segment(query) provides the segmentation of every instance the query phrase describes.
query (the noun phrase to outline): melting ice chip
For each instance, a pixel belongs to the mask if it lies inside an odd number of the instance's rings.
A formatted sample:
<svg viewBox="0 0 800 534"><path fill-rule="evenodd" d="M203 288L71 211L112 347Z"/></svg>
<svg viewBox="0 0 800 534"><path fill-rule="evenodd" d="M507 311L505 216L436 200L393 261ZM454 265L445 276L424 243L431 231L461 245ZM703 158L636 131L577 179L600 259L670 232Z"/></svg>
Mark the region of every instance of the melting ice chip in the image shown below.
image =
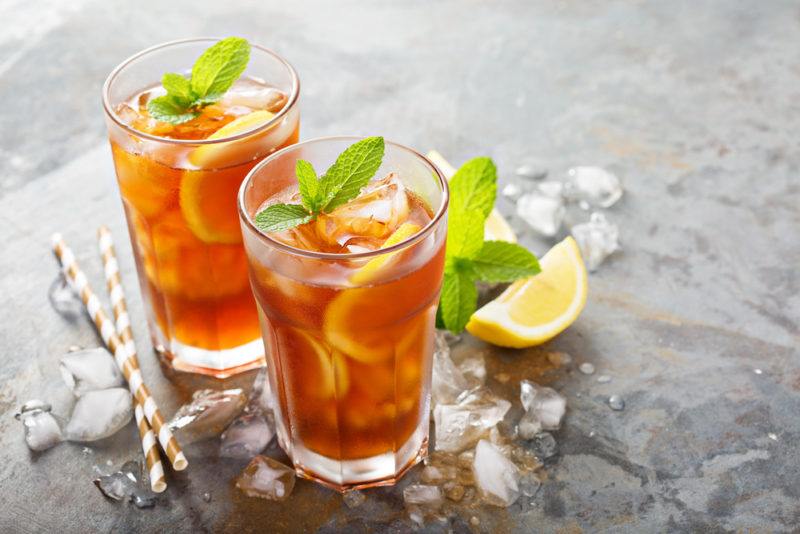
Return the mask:
<svg viewBox="0 0 800 534"><path fill-rule="evenodd" d="M148 489L144 488L144 478L142 474L141 464L137 461L128 461L116 472L109 475L101 476L94 480L95 484L102 493L107 497L114 500L121 501L125 499L129 499L139 508L149 508L155 506L157 495Z"/></svg>
<svg viewBox="0 0 800 534"><path fill-rule="evenodd" d="M50 412L50 405L40 401L28 401L22 408L20 413L15 416L24 424L25 439L29 448L35 451L43 451L63 441L63 437L61 429L58 422Z"/></svg>
<svg viewBox="0 0 800 534"><path fill-rule="evenodd" d="M256 377L253 384L253 388L250 394L250 404L256 406L264 411L273 411L274 404L274 400L269 379L266 368L262 368Z"/></svg>
<svg viewBox="0 0 800 534"><path fill-rule="evenodd" d="M485 361L482 355L478 354L478 355L468 357L461 362L458 367L464 377L469 381L471 386L476 387L481 385L485 382L486 374Z"/></svg>
<svg viewBox="0 0 800 534"><path fill-rule="evenodd" d="M227 457L248 459L253 457L262 451L274 437L274 430L269 424L265 416L259 413L243 415L233 421L221 436L220 456Z"/></svg>
<svg viewBox="0 0 800 534"><path fill-rule="evenodd" d="M59 274L56 279L52 282L48 290L48 299L51 305L56 312L67 318L72 318L79 317L83 310L82 302L66 280L63 274Z"/></svg>
<svg viewBox="0 0 800 534"><path fill-rule="evenodd" d="M443 496L438 486L417 484L407 486L403 491L404 500L407 505L420 505L433 507L437 507L441 505L443 501Z"/></svg>
<svg viewBox="0 0 800 534"><path fill-rule="evenodd" d="M616 203L621 197L624 192L617 176L603 168L591 166L580 166L572 168L567 171L568 182L570 186L570 197L580 201L584 201L593 206L607 208Z"/></svg>
<svg viewBox="0 0 800 534"><path fill-rule="evenodd" d="M452 360L450 356L450 347L445 336L442 332L436 331L436 349L434 355L431 389L432 393L432 402L434 405L451 403L468 388L468 383L461 371Z"/></svg>
<svg viewBox="0 0 800 534"><path fill-rule="evenodd" d="M286 103L287 97L284 93L274 87L270 87L248 80L238 80L224 95L219 104L225 107L243 106L255 110L266 110L274 113L281 110Z"/></svg>
<svg viewBox="0 0 800 534"><path fill-rule="evenodd" d="M557 196L551 196L539 191L526 194L519 198L516 205L516 213L522 219L534 230L543 236L552 237L559 231L566 213L563 197Z"/></svg>
<svg viewBox="0 0 800 534"><path fill-rule="evenodd" d="M62 357L60 361L60 370L64 381L77 397L89 391L112 388L124 385L123 378L111 353L106 348L96 348L71 352Z"/></svg>
<svg viewBox="0 0 800 534"><path fill-rule="evenodd" d="M539 459L544 460L555 455L557 451L557 443L554 437L549 432L541 432L535 436L531 442L531 446L534 453Z"/></svg>
<svg viewBox="0 0 800 534"><path fill-rule="evenodd" d="M169 428L176 434L176 439L184 445L219 435L242 411L248 399L239 388L221 391L207 389L195 391L190 402L180 407L168 424Z"/></svg>
<svg viewBox="0 0 800 534"><path fill-rule="evenodd" d="M260 455L253 458L237 480L236 486L248 496L280 501L285 500L291 493L295 484L295 474L294 470L271 458Z"/></svg>
<svg viewBox="0 0 800 534"><path fill-rule="evenodd" d="M520 474L519 470L513 462L504 456L496 446L487 440L482 440L477 444L473 466L473 472L476 485L485 501L490 504L506 507L514 503L519 496L519 482Z"/></svg>
<svg viewBox="0 0 800 534"><path fill-rule="evenodd" d="M65 428L66 438L72 441L88 442L102 439L112 435L118 431L130 421L133 411L129 391L123 388L112 388L86 392L80 397L75 405L70 419Z"/></svg>
<svg viewBox="0 0 800 534"><path fill-rule="evenodd" d="M609 222L602 213L594 212L591 216L590 221L572 227L571 232L579 247L583 258L589 270L593 271L611 254L620 248L618 241L619 232L617 225Z"/></svg>
<svg viewBox="0 0 800 534"><path fill-rule="evenodd" d="M566 409L566 399L557 392L551 388L540 386L528 380L524 380L520 382L520 399L527 416L541 423L541 428L547 430L554 430L559 428Z"/></svg>
<svg viewBox="0 0 800 534"><path fill-rule="evenodd" d="M510 408L511 403L492 394L486 390L481 388L474 391L467 392L458 398L456 404L438 404L434 410L435 432L436 439L435 446L437 451L458 452L465 449L487 435L490 430L502 420Z"/></svg>

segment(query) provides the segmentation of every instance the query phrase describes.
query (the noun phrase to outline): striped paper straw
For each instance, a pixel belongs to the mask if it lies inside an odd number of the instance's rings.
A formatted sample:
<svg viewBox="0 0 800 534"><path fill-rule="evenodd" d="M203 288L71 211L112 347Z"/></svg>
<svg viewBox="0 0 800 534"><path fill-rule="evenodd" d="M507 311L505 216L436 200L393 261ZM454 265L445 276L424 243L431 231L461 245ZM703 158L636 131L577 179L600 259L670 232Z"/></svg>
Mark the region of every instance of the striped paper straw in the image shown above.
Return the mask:
<svg viewBox="0 0 800 534"><path fill-rule="evenodd" d="M166 424L155 402L143 381L136 354L129 352L116 333L114 325L97 297L91 288L85 275L80 269L73 253L65 243L60 234L55 234L51 237L53 249L62 266L63 271L79 295L88 313L92 319L105 344L114 355L117 364L128 382L129 388L135 399L142 405L145 416L155 432L159 442L166 453L174 469L180 472L189 465L179 445Z"/></svg>
<svg viewBox="0 0 800 534"><path fill-rule="evenodd" d="M136 350L129 319L125 297L111 235L107 227L101 226L98 230L98 244L103 263L107 289L111 302L118 335L130 353L135 354ZM161 493L167 488L163 468L154 435L139 402L135 400L135 413L151 487L154 492Z"/></svg>

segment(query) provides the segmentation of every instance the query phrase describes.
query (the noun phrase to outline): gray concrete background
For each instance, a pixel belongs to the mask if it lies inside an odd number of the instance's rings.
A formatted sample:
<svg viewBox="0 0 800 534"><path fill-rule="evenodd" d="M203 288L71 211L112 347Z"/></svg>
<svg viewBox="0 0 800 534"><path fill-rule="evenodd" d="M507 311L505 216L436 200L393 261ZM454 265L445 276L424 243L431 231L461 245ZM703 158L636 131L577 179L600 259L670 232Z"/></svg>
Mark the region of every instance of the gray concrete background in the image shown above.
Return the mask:
<svg viewBox="0 0 800 534"><path fill-rule="evenodd" d="M340 133L380 134L423 150L435 147L456 163L477 155L493 156L505 181L525 158L541 162L555 174L574 164L604 165L621 175L627 194L607 215L620 225L624 250L591 276L589 303L576 325L545 347L518 352L491 351L489 375L505 371L551 383L569 398L566 425L556 435L561 449L533 506L482 512L482 531L599 532L798 532L800 521L800 329L800 176L800 4L780 1L436 2L206 2L0 1L0 244L0 289L6 301L0 310L0 528L3 532L312 531L407 531L396 489L375 491L366 507L349 512L336 494L301 481L288 505L243 498L230 483L243 464L216 459L213 444L189 449L191 470L169 475L170 487L158 508L144 511L106 501L92 485L92 465L117 464L138 454L133 424L86 455L79 445L66 444L41 454L28 453L12 413L31 396L67 402L57 371L57 358L72 344L91 346L98 342L86 319L66 320L49 309L45 293L56 271L47 243L51 231L63 231L99 290L101 279L93 233L100 223L110 224L120 244L126 286L136 287L108 150L100 104L100 87L107 73L126 56L162 40L201 35L242 35L279 51L295 65L302 79L303 138ZM143 350L142 367L166 413L171 413L188 393L164 380L153 357ZM572 369L551 369L545 362L550 351L564 351L614 377L605 385ZM141 347L147 339L138 296L130 302ZM625 396L627 410L613 413L604 404L612 392ZM468 524L458 520L428 529L465 531ZM539 253L549 243L526 235L524 241Z"/></svg>

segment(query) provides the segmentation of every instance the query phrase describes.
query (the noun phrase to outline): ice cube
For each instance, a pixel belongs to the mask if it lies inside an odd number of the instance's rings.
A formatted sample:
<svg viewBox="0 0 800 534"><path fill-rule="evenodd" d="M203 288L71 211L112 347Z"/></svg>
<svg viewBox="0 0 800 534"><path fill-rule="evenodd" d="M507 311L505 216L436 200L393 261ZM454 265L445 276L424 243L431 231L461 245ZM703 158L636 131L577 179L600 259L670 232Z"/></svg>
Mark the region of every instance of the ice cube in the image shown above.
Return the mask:
<svg viewBox="0 0 800 534"><path fill-rule="evenodd" d="M133 413L130 394L126 388L110 388L101 390L89 391L83 394L78 400L73 409L71 417L65 428L65 434L68 440L72 441L87 442L99 440L115 434L130 421Z"/></svg>
<svg viewBox="0 0 800 534"><path fill-rule="evenodd" d="M55 311L61 315L69 319L73 319L79 317L83 310L83 305L79 297L67 281L61 272L51 284L48 290L48 300Z"/></svg>
<svg viewBox="0 0 800 534"><path fill-rule="evenodd" d="M77 397L89 391L112 388L124 385L124 380L111 353L106 348L95 348L67 353L60 361L60 371L64 381Z"/></svg>
<svg viewBox="0 0 800 534"><path fill-rule="evenodd" d="M541 432L534 437L529 443L532 451L540 460L545 460L555 455L557 451L557 443L554 437L548 432Z"/></svg>
<svg viewBox="0 0 800 534"><path fill-rule="evenodd" d="M571 233L577 243L589 271L595 271L608 256L620 248L618 241L619 233L617 225L610 223L602 213L594 212L591 216L589 222L579 224L572 227Z"/></svg>
<svg viewBox="0 0 800 534"><path fill-rule="evenodd" d="M434 410L435 432L435 446L437 451L458 452L467 448L489 433L490 429L503 419L510 408L511 403L495 396L486 390L482 388L475 391L467 392L458 398L455 404L438 404Z"/></svg>
<svg viewBox="0 0 800 534"><path fill-rule="evenodd" d="M49 405L35 400L35 405L48 408L46 410L39 408L30 408L31 400L23 407L21 414L17 414L17 418L21 420L24 426L24 433L26 442L29 448L35 451L43 451L63 441L63 437L61 429L57 420L49 411Z"/></svg>
<svg viewBox="0 0 800 534"><path fill-rule="evenodd" d="M514 182L511 182L502 187L501 192L503 196L512 200L516 200L523 192L522 187L518 184Z"/></svg>
<svg viewBox="0 0 800 534"><path fill-rule="evenodd" d="M452 465L441 465L437 466L429 465L422 470L420 477L421 481L427 484L438 484L448 480L452 480L456 478L458 473L457 467Z"/></svg>
<svg viewBox="0 0 800 534"><path fill-rule="evenodd" d="M351 509L355 508L363 504L366 500L366 496L363 492L356 490L352 490L344 493L343 500L346 506Z"/></svg>
<svg viewBox="0 0 800 534"><path fill-rule="evenodd" d="M533 439L535 435L542 431L542 423L537 417L530 412L525 412L518 424L518 434L523 439Z"/></svg>
<svg viewBox="0 0 800 534"><path fill-rule="evenodd" d="M16 420L20 420L26 413L31 412L39 411L50 412L51 410L51 405L41 400L35 399L31 399L33 400L26 401L15 415Z"/></svg>
<svg viewBox="0 0 800 534"><path fill-rule="evenodd" d="M221 436L220 456L236 458L249 459L262 452L275 435L274 429L270 426L265 416L259 413L252 413L243 415L234 420Z"/></svg>
<svg viewBox="0 0 800 534"><path fill-rule="evenodd" d="M504 456L496 446L487 440L482 440L477 444L473 466L473 472L476 485L485 501L490 504L505 507L509 506L515 502L519 495L519 481L520 475L519 470L513 462Z"/></svg>
<svg viewBox="0 0 800 534"><path fill-rule="evenodd" d="M405 187L396 173L390 173L384 178L370 182L356 198L337 208L328 214L318 217L316 226L318 236L332 245L346 246L350 245L371 248L377 248L408 218L410 207Z"/></svg>
<svg viewBox="0 0 800 534"><path fill-rule="evenodd" d="M535 231L544 236L551 237L557 234L561 226L566 213L563 198L559 197L550 196L539 191L535 191L526 194L519 198L516 205L516 213L522 219Z"/></svg>
<svg viewBox="0 0 800 534"><path fill-rule="evenodd" d="M225 93L219 104L226 108L230 108L240 106L248 108L251 110L266 110L274 113L281 110L285 105L287 101L287 95L276 88L263 85L252 80L240 79L231 86Z"/></svg>
<svg viewBox="0 0 800 534"><path fill-rule="evenodd" d="M478 354L469 357L461 361L457 366L467 381L469 381L471 387L476 387L484 384L486 376L486 372L485 361L482 355Z"/></svg>
<svg viewBox="0 0 800 534"><path fill-rule="evenodd" d="M269 500L283 501L290 496L295 484L295 474L294 470L271 458L260 455L254 457L237 479L236 486L250 497L257 497Z"/></svg>
<svg viewBox="0 0 800 534"><path fill-rule="evenodd" d="M119 501L129 499L137 508L151 508L156 504L157 495L145 486L145 478L140 462L131 460L127 462L116 472L98 477L94 482L100 491L108 498Z"/></svg>
<svg viewBox="0 0 800 534"><path fill-rule="evenodd" d="M247 403L247 399L242 390L238 389L218 390L205 389L194 392L192 401L180 407L168 424L169 428L174 432L179 442L183 444L187 444L220 435L242 411Z"/></svg>
<svg viewBox="0 0 800 534"><path fill-rule="evenodd" d="M566 409L566 399L557 392L551 388L540 386L528 380L524 380L520 382L520 399L526 414L530 414L531 418L540 422L542 429L549 430L555 430L559 428Z"/></svg>
<svg viewBox="0 0 800 534"><path fill-rule="evenodd" d="M437 331L435 336L436 342L436 349L434 355L431 389L433 405L453 403L459 395L463 393L469 386L466 379L450 357L450 347L445 336L441 331Z"/></svg>
<svg viewBox="0 0 800 534"><path fill-rule="evenodd" d="M545 178L549 172L544 166L536 164L522 164L515 170L515 174L523 178L530 180L540 180Z"/></svg>
<svg viewBox="0 0 800 534"><path fill-rule="evenodd" d="M266 368L262 368L254 381L253 388L250 394L249 404L253 407L261 410L265 412L269 412L273 411L274 404L274 400L269 379Z"/></svg>
<svg viewBox="0 0 800 534"><path fill-rule="evenodd" d="M438 486L418 484L406 486L403 491L404 500L406 505L421 505L435 508L440 506L443 501L443 496Z"/></svg>
<svg viewBox="0 0 800 534"><path fill-rule="evenodd" d="M591 206L609 208L620 199L623 193L622 187L618 177L612 173L602 168L593 166L580 166L572 168L567 171L567 182L569 186L569 195L571 199L588 202Z"/></svg>

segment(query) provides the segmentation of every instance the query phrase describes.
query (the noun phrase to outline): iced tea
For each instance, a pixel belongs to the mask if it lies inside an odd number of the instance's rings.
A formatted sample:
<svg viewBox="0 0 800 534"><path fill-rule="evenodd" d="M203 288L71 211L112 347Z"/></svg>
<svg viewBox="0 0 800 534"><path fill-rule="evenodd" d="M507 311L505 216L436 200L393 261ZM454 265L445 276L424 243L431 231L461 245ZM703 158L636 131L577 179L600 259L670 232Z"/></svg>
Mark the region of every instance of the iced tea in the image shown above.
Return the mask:
<svg viewBox="0 0 800 534"><path fill-rule="evenodd" d="M331 138L300 143L268 158L249 175L240 194L243 234L267 352L270 380L275 397L279 439L300 474L340 489L392 483L409 467L425 455L427 447L430 379L436 311L444 266L447 192L444 180L429 162L412 150L389 143L379 172L357 198L308 223L280 233L262 234L252 222L257 213L272 203L298 203L294 166L297 159L309 160L316 168L325 168L354 138Z"/></svg>
<svg viewBox="0 0 800 534"><path fill-rule="evenodd" d="M154 119L147 112L147 101L164 93L157 81L164 71L180 72L192 66L192 61L214 41L194 40L159 46L131 58L110 75L104 93L112 152L154 345L165 364L177 370L198 372L223 377L265 363L256 310L249 283L236 204L237 191L247 173L265 156L298 141L299 113L296 105L298 84L293 68L268 50L253 46L250 63L245 73L217 103L204 107L197 118L176 125Z"/></svg>

